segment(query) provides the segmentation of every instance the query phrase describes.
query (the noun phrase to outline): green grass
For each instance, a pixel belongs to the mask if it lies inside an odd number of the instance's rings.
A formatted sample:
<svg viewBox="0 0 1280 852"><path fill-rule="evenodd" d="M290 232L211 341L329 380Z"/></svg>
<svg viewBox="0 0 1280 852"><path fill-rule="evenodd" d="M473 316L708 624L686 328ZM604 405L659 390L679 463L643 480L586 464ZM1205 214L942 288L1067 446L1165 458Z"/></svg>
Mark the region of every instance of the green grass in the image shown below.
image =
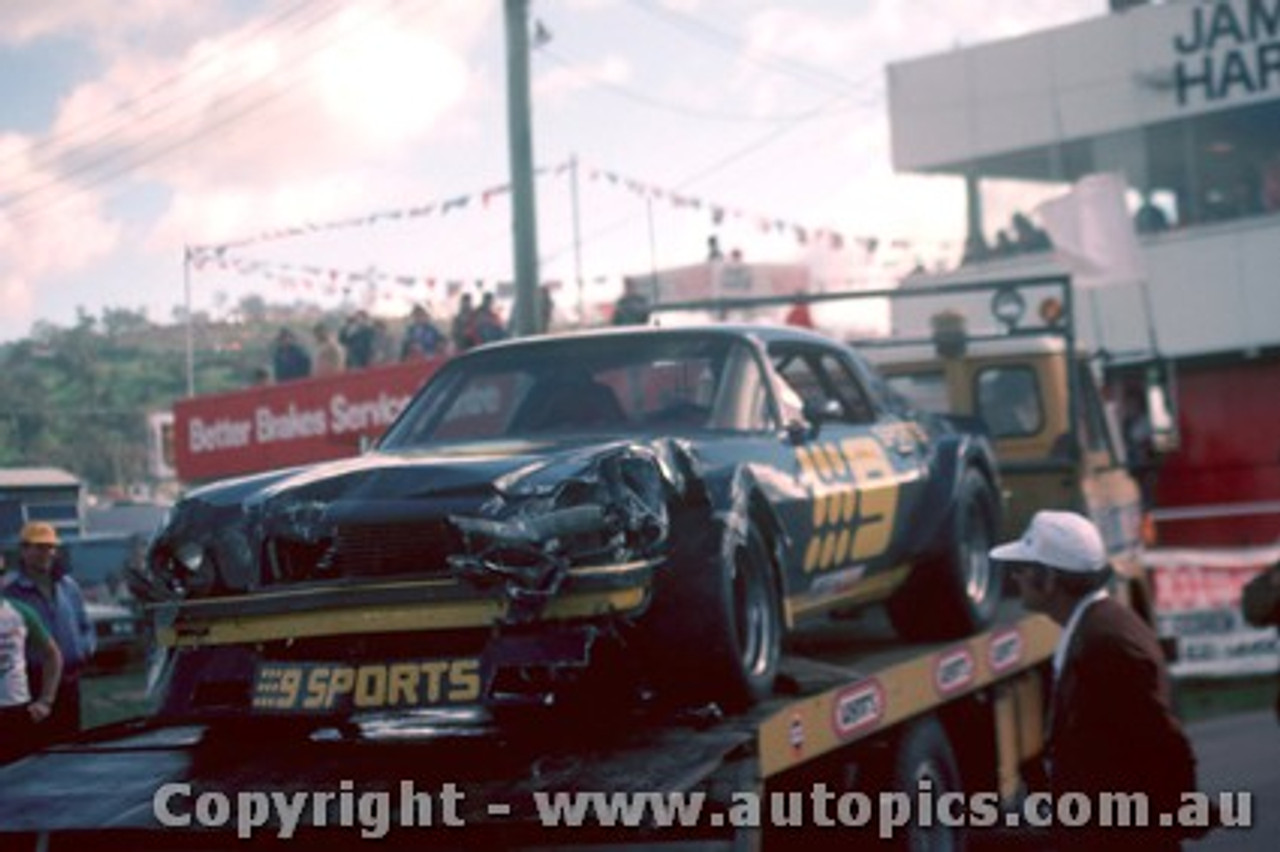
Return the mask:
<svg viewBox="0 0 1280 852"><path fill-rule="evenodd" d="M82 679L82 694L81 698L82 724L85 728L96 727L148 714L150 708L146 696L146 670L141 664L119 670L88 675Z"/></svg>
<svg viewBox="0 0 1280 852"><path fill-rule="evenodd" d="M1179 715L1185 723L1275 707L1278 683L1276 675L1253 676L1228 678L1189 678L1178 681L1175 685L1175 701Z"/></svg>

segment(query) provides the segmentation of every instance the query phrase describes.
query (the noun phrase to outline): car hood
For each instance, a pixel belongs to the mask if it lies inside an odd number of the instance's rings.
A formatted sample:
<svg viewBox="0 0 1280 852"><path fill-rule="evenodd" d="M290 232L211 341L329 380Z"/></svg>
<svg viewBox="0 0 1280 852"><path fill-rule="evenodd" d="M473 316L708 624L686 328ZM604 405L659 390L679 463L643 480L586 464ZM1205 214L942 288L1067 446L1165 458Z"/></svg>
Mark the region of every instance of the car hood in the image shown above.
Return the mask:
<svg viewBox="0 0 1280 852"><path fill-rule="evenodd" d="M268 506L285 501L373 501L381 503L439 498L445 501L496 493L535 493L590 465L593 460L628 447L632 442L611 439L595 441L566 443L511 441L448 445L427 450L377 451L355 458L300 470L267 484L245 500L246 508Z"/></svg>
<svg viewBox="0 0 1280 852"><path fill-rule="evenodd" d="M192 493L178 506L167 528L159 536L160 543L207 538L219 531L238 529L250 540L282 535L292 539L317 541L338 525L391 525L453 515L501 517L509 505L552 493L572 477L595 477L591 471L606 458L642 454L658 468L660 479L679 490L682 480L673 461L675 444L668 440L645 442L612 437L558 442L494 441L440 445L427 449L381 450L350 459L209 486Z"/></svg>

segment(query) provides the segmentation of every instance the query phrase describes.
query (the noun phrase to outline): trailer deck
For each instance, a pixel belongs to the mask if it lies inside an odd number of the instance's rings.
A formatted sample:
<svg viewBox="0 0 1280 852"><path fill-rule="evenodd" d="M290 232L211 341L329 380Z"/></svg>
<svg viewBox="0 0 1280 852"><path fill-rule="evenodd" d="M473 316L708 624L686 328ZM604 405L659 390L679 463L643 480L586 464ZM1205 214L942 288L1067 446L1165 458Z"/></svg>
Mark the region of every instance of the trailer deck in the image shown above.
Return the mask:
<svg viewBox="0 0 1280 852"><path fill-rule="evenodd" d="M189 818L204 793L215 817L219 794L233 809L240 794L312 795L327 792L325 828L308 812L291 842L344 845L360 840L359 803L379 793L387 802L391 832L380 842L423 841L467 846L557 845L721 841L742 842L723 816L735 793L787 788L828 757L840 758L859 745L887 738L912 719L977 699L992 708L992 729L970 739L996 744L995 781L1006 795L1016 791L1018 763L1039 749L1040 674L1056 643L1057 627L1043 617L1027 615L1007 601L995 626L964 641L909 645L896 640L874 610L852 622L832 621L799 635L790 647L776 696L741 715L722 718L711 708L676 713L624 706L606 697L572 713L539 715L503 729L462 713L369 718L347 726L316 729L305 735L270 719L191 723L141 718L86 732L78 739L0 769L0 834L20 835L36 848L93 848L206 849L238 844L236 815L220 827L164 826L157 816L158 803ZM703 806L696 825L658 829L650 818L627 830L605 826L550 830L536 798L556 793L697 793ZM257 841L279 840L281 824L273 821L252 830Z"/></svg>

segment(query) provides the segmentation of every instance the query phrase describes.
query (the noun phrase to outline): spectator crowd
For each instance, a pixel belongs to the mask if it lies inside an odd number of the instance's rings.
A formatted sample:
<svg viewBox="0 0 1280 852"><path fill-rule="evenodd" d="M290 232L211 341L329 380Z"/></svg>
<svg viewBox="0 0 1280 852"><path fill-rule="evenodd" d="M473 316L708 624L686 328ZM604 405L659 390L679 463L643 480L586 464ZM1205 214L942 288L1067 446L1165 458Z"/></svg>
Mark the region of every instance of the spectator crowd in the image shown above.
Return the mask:
<svg viewBox="0 0 1280 852"><path fill-rule="evenodd" d="M308 348L294 330L286 327L279 330L270 348L270 367L255 371L252 384L281 383L371 367L461 353L479 345L507 338L512 330L499 311L492 292L484 292L477 303L471 292L460 295L457 311L447 325L437 321L425 305L413 305L398 340L385 319L372 317L366 310L357 310L348 316L336 330L323 320L311 329L313 340ZM537 320L541 331L550 329L554 306L550 290L544 286L539 292Z"/></svg>

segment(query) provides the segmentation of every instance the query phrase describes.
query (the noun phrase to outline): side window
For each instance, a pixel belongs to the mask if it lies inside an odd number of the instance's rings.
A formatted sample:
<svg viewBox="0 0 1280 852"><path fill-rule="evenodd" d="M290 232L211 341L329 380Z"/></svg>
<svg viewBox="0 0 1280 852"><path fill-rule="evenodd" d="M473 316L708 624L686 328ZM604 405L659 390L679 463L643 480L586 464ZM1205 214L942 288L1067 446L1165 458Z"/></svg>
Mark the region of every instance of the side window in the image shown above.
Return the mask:
<svg viewBox="0 0 1280 852"><path fill-rule="evenodd" d="M797 347L780 347L770 353L776 370L805 405L828 411L836 419L851 423L866 423L874 419L875 413L857 377L835 353Z"/></svg>
<svg viewBox="0 0 1280 852"><path fill-rule="evenodd" d="M886 376L886 382L891 391L909 402L912 407L919 411L942 414L951 412L948 390L943 371L938 370L925 371L892 375Z"/></svg>
<svg viewBox="0 0 1280 852"><path fill-rule="evenodd" d="M854 423L867 423L875 420L875 412L861 383L846 363L833 353L824 353L821 362L822 372L827 378L834 393L840 401L846 414L846 419Z"/></svg>
<svg viewBox="0 0 1280 852"><path fill-rule="evenodd" d="M829 400L811 363L799 353L794 352L780 353L771 353L775 369L787 384L790 390L798 397L801 404L807 407L821 407Z"/></svg>
<svg viewBox="0 0 1280 852"><path fill-rule="evenodd" d="M977 393L977 414L985 422L992 437L1024 437L1038 434L1044 426L1044 409L1036 373L1030 366L992 367L981 370L976 377Z"/></svg>

